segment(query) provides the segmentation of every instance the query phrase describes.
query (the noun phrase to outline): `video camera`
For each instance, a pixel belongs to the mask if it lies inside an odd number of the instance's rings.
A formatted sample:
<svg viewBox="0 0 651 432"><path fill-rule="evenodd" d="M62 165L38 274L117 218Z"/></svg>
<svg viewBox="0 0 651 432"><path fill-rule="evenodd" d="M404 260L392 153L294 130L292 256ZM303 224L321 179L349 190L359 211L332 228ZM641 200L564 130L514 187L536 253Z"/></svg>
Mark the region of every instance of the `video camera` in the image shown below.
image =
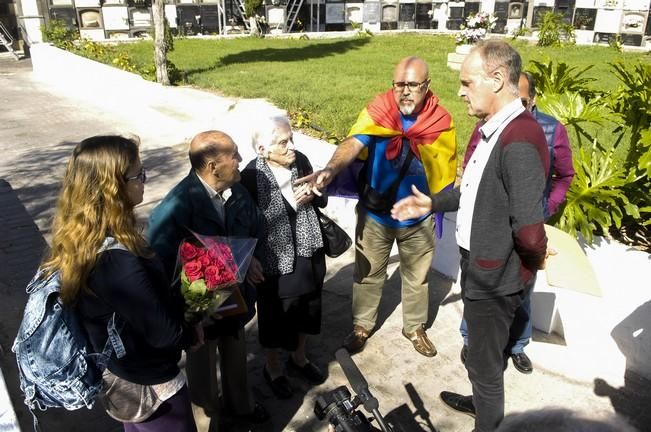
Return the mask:
<svg viewBox="0 0 651 432"><path fill-rule="evenodd" d="M378 400L369 392L368 383L346 350L342 348L336 352L335 356L346 376L356 395L352 397L350 392L346 386L341 386L318 397L315 403L314 412L319 420L326 420L334 427L336 432L371 432L375 431L386 432L393 432L392 426L386 422L380 414ZM373 426L369 420L358 408L362 404L366 411L372 414L380 429Z"/></svg>

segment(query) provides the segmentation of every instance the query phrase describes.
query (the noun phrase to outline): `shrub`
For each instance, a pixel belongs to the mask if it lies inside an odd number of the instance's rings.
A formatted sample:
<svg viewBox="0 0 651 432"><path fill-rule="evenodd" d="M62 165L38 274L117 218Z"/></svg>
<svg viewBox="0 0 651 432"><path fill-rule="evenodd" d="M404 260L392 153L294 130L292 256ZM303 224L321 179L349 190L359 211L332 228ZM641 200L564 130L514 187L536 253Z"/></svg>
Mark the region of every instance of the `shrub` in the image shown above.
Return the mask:
<svg viewBox="0 0 651 432"><path fill-rule="evenodd" d="M574 44L575 42L574 26L563 21L563 15L559 13L548 12L543 16L543 20L540 29L537 45L540 46L561 46L565 43Z"/></svg>
<svg viewBox="0 0 651 432"><path fill-rule="evenodd" d="M591 146L582 146L574 154L574 167L576 173L567 195L567 200L558 221L559 228L573 235L579 232L591 244L594 232L608 233L612 225L619 229L624 213L639 219L639 208L630 202L624 191L624 187L635 179L622 169L613 157L614 147L603 152L595 140Z"/></svg>
<svg viewBox="0 0 651 432"><path fill-rule="evenodd" d="M597 97L587 100L578 93L569 91L562 94L550 93L537 99L537 105L540 110L552 116L568 127L569 132L574 132L577 146L581 144L584 138L589 142L593 141L594 137L589 131L591 126L603 126L606 121L612 120L613 116L607 109L607 104L602 97Z"/></svg>
<svg viewBox="0 0 651 432"><path fill-rule="evenodd" d="M51 20L46 26L42 26L41 30L44 41L52 43L56 47L66 50L70 50L74 48L74 44L79 38L79 32L77 28L69 28L64 21L58 20Z"/></svg>
<svg viewBox="0 0 651 432"><path fill-rule="evenodd" d="M536 88L539 95L562 94L569 92L576 92L586 99L591 99L601 93L590 88L589 85L596 79L583 75L593 67L593 65L587 66L580 71L575 67L570 67L566 62L558 62L554 65L554 60L548 59L542 62L531 60L531 66L527 67L527 71L532 75L536 84Z"/></svg>
<svg viewBox="0 0 651 432"><path fill-rule="evenodd" d="M620 80L620 85L611 95L610 109L619 118L619 126L613 131L622 137L626 131L630 129L630 143L626 160L626 169L635 168L643 152L642 133L651 129L651 64L638 63L629 68L620 62L611 63L613 74Z"/></svg>

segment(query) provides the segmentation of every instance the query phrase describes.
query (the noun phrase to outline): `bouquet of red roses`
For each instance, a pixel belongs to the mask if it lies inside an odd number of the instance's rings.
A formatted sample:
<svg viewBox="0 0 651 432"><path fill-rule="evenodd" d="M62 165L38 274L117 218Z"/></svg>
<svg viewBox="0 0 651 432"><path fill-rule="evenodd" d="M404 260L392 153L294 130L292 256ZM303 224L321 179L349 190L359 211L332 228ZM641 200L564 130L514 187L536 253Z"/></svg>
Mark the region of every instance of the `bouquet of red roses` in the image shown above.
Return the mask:
<svg viewBox="0 0 651 432"><path fill-rule="evenodd" d="M244 279L250 263L257 240L248 238L235 238L212 236L202 236L193 232L196 239L186 240L182 242L179 248L178 266L181 289L185 305L185 319L189 322L198 322L210 315L219 313L222 305L233 293Z"/></svg>

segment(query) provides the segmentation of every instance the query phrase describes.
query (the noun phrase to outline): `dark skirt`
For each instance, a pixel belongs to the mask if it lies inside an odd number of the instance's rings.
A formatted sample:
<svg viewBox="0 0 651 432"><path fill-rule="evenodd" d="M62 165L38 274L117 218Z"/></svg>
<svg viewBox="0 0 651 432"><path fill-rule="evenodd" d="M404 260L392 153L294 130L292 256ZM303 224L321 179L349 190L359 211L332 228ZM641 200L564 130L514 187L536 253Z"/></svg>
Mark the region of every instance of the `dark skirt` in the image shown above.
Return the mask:
<svg viewBox="0 0 651 432"><path fill-rule="evenodd" d="M321 323L321 300L323 284L326 270L324 254L322 248L311 258L297 257L293 273L279 276L265 275L265 281L257 287L258 297L258 320L259 340L261 345L266 348L280 348L290 351L295 351L298 345L298 337L300 333L316 335L320 333Z"/></svg>

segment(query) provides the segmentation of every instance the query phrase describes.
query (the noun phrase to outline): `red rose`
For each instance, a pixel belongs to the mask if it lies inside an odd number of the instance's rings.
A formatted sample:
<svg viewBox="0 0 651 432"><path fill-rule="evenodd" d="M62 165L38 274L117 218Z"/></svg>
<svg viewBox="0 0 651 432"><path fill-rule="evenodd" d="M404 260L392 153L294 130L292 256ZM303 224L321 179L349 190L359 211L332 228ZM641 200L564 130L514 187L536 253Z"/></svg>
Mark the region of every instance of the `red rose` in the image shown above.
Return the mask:
<svg viewBox="0 0 651 432"><path fill-rule="evenodd" d="M216 248L212 248L208 250L208 253L207 253L210 258L217 261L222 261L222 258L220 254Z"/></svg>
<svg viewBox="0 0 651 432"><path fill-rule="evenodd" d="M233 257L232 252L229 246L225 245L219 245L219 249L226 262L233 261Z"/></svg>
<svg viewBox="0 0 651 432"><path fill-rule="evenodd" d="M208 266L204 272L206 283L209 289L213 290L219 285L220 281L220 274L218 266Z"/></svg>
<svg viewBox="0 0 651 432"><path fill-rule="evenodd" d="M212 264L212 260L210 258L207 254L204 254L197 259L197 261L199 261L204 269L211 265Z"/></svg>
<svg viewBox="0 0 651 432"><path fill-rule="evenodd" d="M183 266L183 269L189 281L193 282L198 279L202 278L203 274L202 273L202 266L200 262L196 261L190 261Z"/></svg>
<svg viewBox="0 0 651 432"><path fill-rule="evenodd" d="M235 275L229 265L221 265L220 268L220 275L222 283L226 283L235 281L236 279Z"/></svg>
<svg viewBox="0 0 651 432"><path fill-rule="evenodd" d="M198 256L200 249L189 243L183 241L180 248L180 254L181 258L184 263L189 261L193 259Z"/></svg>

